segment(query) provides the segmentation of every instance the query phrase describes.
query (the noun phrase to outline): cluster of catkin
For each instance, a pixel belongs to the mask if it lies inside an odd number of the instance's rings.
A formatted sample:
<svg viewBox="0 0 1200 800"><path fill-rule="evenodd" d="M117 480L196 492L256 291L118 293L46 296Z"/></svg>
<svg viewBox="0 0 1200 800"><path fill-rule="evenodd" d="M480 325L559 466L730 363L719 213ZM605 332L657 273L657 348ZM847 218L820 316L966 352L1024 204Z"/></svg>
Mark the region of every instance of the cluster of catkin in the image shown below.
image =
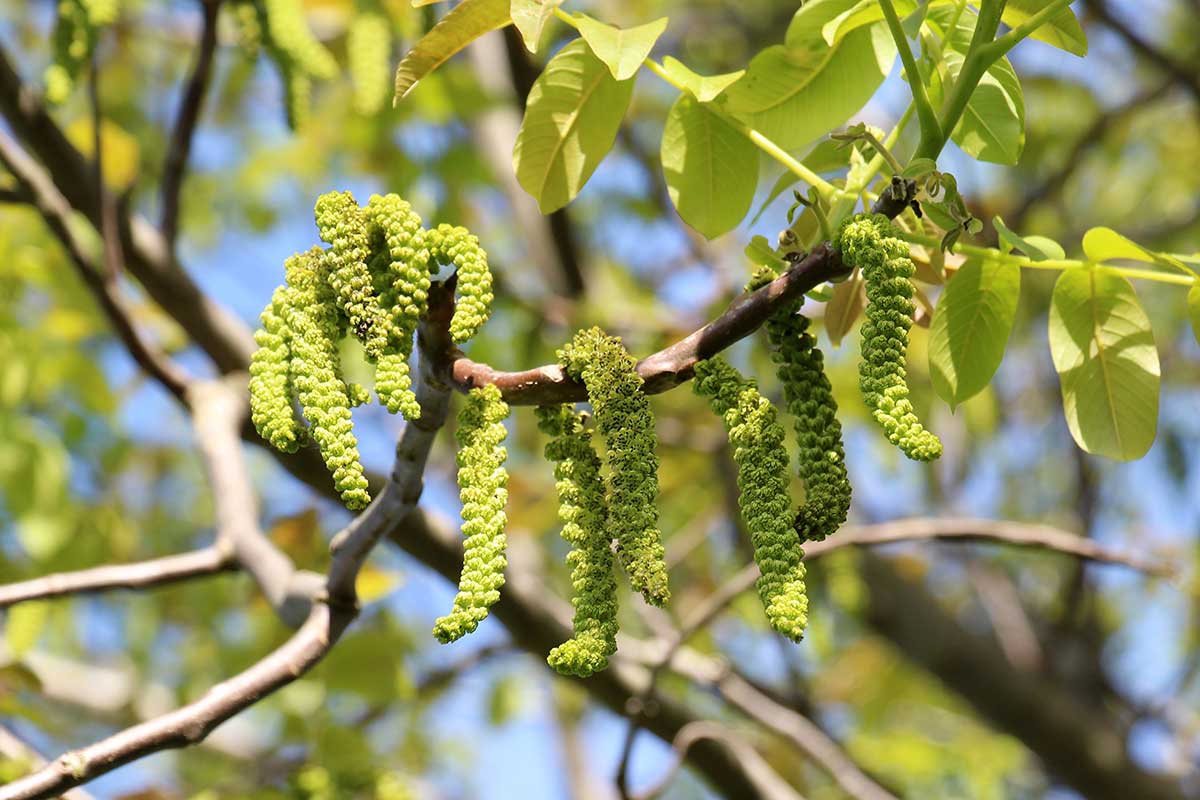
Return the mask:
<svg viewBox="0 0 1200 800"><path fill-rule="evenodd" d="M469 339L489 317L492 295L486 255L467 230L444 225L427 230L409 204L395 195L373 196L363 209L344 191L320 196L315 211L319 236L328 246L293 255L285 264L286 279L264 311L251 368L252 418L261 435L281 450L293 451L309 436L318 444L346 506L361 509L369 500L350 419L350 407L368 401L367 390L342 380L338 341L353 334L376 369L375 390L384 406L413 420L422 413L408 372L414 334L426 310L431 274L447 264L456 268L459 294L449 332L456 343ZM565 373L586 388L591 415L565 403L537 408L538 426L549 438L544 455L554 466L563 538L568 542L575 613L573 636L549 652L548 663L560 673L586 677L606 667L617 646L617 563L649 604L664 605L670 596L656 503L658 492L655 422L636 362L619 339L593 327L579 332L557 354ZM750 380L718 356L696 364L694 386L724 423L738 471L739 505L761 574L757 586L771 628L793 640L801 640L808 621L802 543L826 538L846 521L851 496L836 402L801 299L768 318L766 328L787 411L793 419L805 499L794 512L789 494L791 474L784 433L773 405ZM941 444L917 422L907 397L904 363L912 306L911 265L906 248L883 217L860 215L843 224L835 241L845 263L863 269L870 301L863 333L862 391L888 437L913 458L936 458ZM496 385L470 389L458 418L458 479L465 541L463 567L452 609L435 623L434 637L449 643L475 630L487 616L504 583L507 483L505 437L509 408ZM778 276L762 267L749 284L755 289ZM603 460L593 443L593 428L606 445ZM296 400L309 424L306 428L293 413Z"/></svg>
<svg viewBox="0 0 1200 800"><path fill-rule="evenodd" d="M52 62L47 68L44 75L46 100L56 104L64 102L72 92L78 77L88 64L95 46L99 32L116 21L119 13L119 0L59 0L57 7L57 16L52 38Z"/></svg>
<svg viewBox="0 0 1200 800"><path fill-rule="evenodd" d="M289 125L294 129L301 128L310 116L311 94L314 81L330 80L338 75L338 66L331 52L313 34L308 25L302 0L235 0L229 5L242 50L252 57L264 49L279 74L284 86L285 106ZM391 90L391 61L392 39L391 23L380 4L366 3L351 20L347 31L346 50L356 110L364 114L373 114L383 107Z"/></svg>
<svg viewBox="0 0 1200 800"><path fill-rule="evenodd" d="M320 196L314 209L319 236L328 246L293 255L285 263L286 280L263 311L256 338L259 348L252 357L250 388L252 420L261 436L278 449L293 453L308 437L316 442L345 505L352 510L364 507L370 501L351 420L350 408L370 400L366 388L343 380L338 343L349 334L361 341L367 360L375 366L375 392L384 407L411 420L420 417L421 409L412 388L409 363L416 328L426 309L431 274L448 265L457 271L459 296L449 328L454 342L462 343L472 337L488 318L492 300L492 280L485 255L476 238L463 228L443 225L427 230L410 204L395 195L373 195L365 207L360 207L349 192L333 192ZM309 425L305 427L295 415L296 401Z"/></svg>

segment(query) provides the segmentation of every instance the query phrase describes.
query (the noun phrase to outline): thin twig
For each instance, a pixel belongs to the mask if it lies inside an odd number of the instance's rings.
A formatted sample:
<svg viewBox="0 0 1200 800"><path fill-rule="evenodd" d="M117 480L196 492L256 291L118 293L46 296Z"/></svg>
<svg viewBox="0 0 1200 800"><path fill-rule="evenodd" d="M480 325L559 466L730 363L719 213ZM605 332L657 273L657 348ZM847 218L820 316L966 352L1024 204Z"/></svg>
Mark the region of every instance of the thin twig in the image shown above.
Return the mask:
<svg viewBox="0 0 1200 800"><path fill-rule="evenodd" d="M195 132L204 104L217 45L217 26L220 0L201 0L203 15L202 29L194 63L171 134L161 182L161 214L160 229L168 247L173 248L176 241L181 192Z"/></svg>
<svg viewBox="0 0 1200 800"><path fill-rule="evenodd" d="M213 687L199 700L156 718L133 726L91 745L67 753L33 773L0 788L0 800L34 800L56 797L68 789L82 784L125 764L162 750L189 746L202 740L221 723L304 674L323 658L355 616L353 610L317 603L300 629L283 645L241 673Z"/></svg>
<svg viewBox="0 0 1200 800"><path fill-rule="evenodd" d="M636 369L644 381L644 389L648 394L662 393L689 380L696 363L717 354L754 332L774 311L822 283L846 272L837 253L823 243L798 264L771 283L732 303L723 314L676 343L639 361ZM504 398L510 405L535 405L586 400L586 392L582 384L567 376L559 364L552 364L518 372L501 372L487 364L471 360L457 350L451 350L448 357L438 364L440 378L463 393L477 386L493 384L500 388Z"/></svg>
<svg viewBox="0 0 1200 800"><path fill-rule="evenodd" d="M803 800L802 796L777 774L752 746L723 726L713 721L702 720L689 723L681 728L671 744L677 757L661 778L644 791L629 795L630 800L653 800L666 791L685 764L687 753L693 744L705 739L715 740L725 745L743 765L759 792L759 796L768 800Z"/></svg>
<svg viewBox="0 0 1200 800"><path fill-rule="evenodd" d="M212 545L195 551L128 564L108 565L68 572L55 573L24 581L0 586L0 609L30 600L46 599L68 595L103 592L119 589L139 589L163 585L214 574L238 568L231 552L220 546Z"/></svg>
<svg viewBox="0 0 1200 800"><path fill-rule="evenodd" d="M204 460L212 494L218 530L218 542L231 551L242 568L251 575L267 600L282 620L291 627L297 627L308 617L313 599L322 588L323 578L316 573L296 569L291 559L264 535L258 521L258 505L242 449L240 434L241 420L247 415L248 403L247 377L243 374L233 374L220 381L196 382L190 387L187 399L192 415L196 443Z"/></svg>

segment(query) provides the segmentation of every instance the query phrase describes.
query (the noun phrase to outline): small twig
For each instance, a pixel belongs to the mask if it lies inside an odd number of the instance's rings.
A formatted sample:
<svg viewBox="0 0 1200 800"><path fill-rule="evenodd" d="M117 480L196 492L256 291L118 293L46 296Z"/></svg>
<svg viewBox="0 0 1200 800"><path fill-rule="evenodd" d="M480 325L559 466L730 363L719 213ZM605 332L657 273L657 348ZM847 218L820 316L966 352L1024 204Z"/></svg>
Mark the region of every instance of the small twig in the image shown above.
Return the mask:
<svg viewBox="0 0 1200 800"><path fill-rule="evenodd" d="M122 589L139 589L168 584L236 569L237 565L231 552L220 546L214 545L191 552L128 564L109 565L69 572L56 573L25 581L0 586L0 609L30 600L52 598L75 594L93 593Z"/></svg>
<svg viewBox="0 0 1200 800"><path fill-rule="evenodd" d="M1124 566L1137 571L1164 578L1174 578L1176 573L1171 565L1135 554L1106 547L1067 531L1045 525L971 518L913 518L866 526L846 526L835 535L823 541L806 544L806 560L812 560L834 550L849 546L874 546L897 542L927 540L952 541L972 541L1035 548L1074 556L1086 560Z"/></svg>
<svg viewBox="0 0 1200 800"><path fill-rule="evenodd" d="M199 700L156 718L129 728L91 745L67 753L33 773L0 788L0 800L35 800L56 797L68 790L130 762L162 750L189 746L202 740L221 723L304 674L323 658L355 616L348 609L336 609L318 602L301 628L283 645L241 673L213 687Z"/></svg>
<svg viewBox="0 0 1200 800"><path fill-rule="evenodd" d="M0 726L0 754L9 759L27 762L34 767L41 767L46 763L45 758L19 737L6 727ZM94 800L92 795L80 789L72 789L61 796L66 800Z"/></svg>
<svg viewBox="0 0 1200 800"><path fill-rule="evenodd" d="M696 363L717 354L754 332L774 311L822 283L846 272L837 253L823 243L808 256L771 283L736 301L720 316L676 343L639 361L636 369L644 381L644 389L649 395L663 392L690 380ZM512 405L534 405L585 400L587 396L583 385L567 376L559 365L553 364L518 372L501 372L484 363L474 361L452 348L437 365L439 378L463 393L477 386L493 384L499 387L506 402Z"/></svg>
<svg viewBox="0 0 1200 800"><path fill-rule="evenodd" d="M655 784L643 791L629 796L630 800L652 800L665 792L686 763L686 755L693 744L704 739L715 740L725 745L745 768L748 776L760 792L759 796L768 800L803 800L802 796L777 774L752 746L720 724L711 721L701 720L684 725L670 744L677 757L666 772Z"/></svg>
<svg viewBox="0 0 1200 800"><path fill-rule="evenodd" d="M308 617L313 599L320 591L324 579L316 573L296 569L291 559L264 535L258 521L258 506L249 472L244 458L240 436L241 421L247 415L248 395L245 374L234 374L221 381L196 382L189 389L187 399L192 415L196 442L204 460L213 498L218 530L218 542L231 551L242 568L251 575L274 610L287 625L297 627Z"/></svg>
<svg viewBox="0 0 1200 800"><path fill-rule="evenodd" d="M160 229L168 247L173 248L176 241L181 192L195 131L203 108L217 45L217 26L220 0L200 0L203 11L203 25L194 63L172 131L163 171L160 196L162 205Z"/></svg>

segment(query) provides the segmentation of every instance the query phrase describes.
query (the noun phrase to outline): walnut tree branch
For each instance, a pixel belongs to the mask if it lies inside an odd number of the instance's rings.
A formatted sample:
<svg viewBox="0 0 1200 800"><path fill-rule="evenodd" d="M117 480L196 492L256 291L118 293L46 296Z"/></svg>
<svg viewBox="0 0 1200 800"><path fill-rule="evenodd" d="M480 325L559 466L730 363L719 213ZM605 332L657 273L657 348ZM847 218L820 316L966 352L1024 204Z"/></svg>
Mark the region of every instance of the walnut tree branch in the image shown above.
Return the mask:
<svg viewBox="0 0 1200 800"><path fill-rule="evenodd" d="M717 354L754 332L772 313L813 288L846 272L838 254L827 244L822 244L800 262L771 283L733 302L724 313L678 342L639 361L636 369L645 382L644 389L649 394L662 393L691 379L695 364ZM587 396L583 385L567 376L560 365L552 364L517 372L501 372L484 363L474 361L453 348L437 366L441 379L463 393L478 385L495 384L510 405L534 405L585 400Z"/></svg>
<svg viewBox="0 0 1200 800"><path fill-rule="evenodd" d="M162 210L159 227L168 247L174 247L177 233L181 191L196 127L204 104L217 45L217 28L220 0L201 0L203 15L202 29L194 63L172 131L164 167L160 193Z"/></svg>
<svg viewBox="0 0 1200 800"><path fill-rule="evenodd" d="M140 589L168 584L236 569L237 565L231 551L217 543L191 552L167 556L129 564L108 565L68 572L56 573L24 581L0 586L0 609L34 599L46 599L68 595L103 592L119 589Z"/></svg>

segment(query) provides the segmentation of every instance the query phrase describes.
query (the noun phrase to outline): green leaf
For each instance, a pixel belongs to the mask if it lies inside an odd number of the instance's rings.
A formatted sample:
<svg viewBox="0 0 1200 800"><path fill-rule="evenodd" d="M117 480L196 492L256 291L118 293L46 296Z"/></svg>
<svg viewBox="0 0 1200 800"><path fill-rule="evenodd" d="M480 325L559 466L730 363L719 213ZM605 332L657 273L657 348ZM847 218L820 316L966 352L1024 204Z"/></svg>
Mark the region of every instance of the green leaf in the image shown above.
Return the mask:
<svg viewBox="0 0 1200 800"><path fill-rule="evenodd" d="M555 10L562 5L563 0L511 0L510 9L510 16L513 23L521 34L525 45L529 52L533 53L537 51L545 24L554 14Z"/></svg>
<svg viewBox="0 0 1200 800"><path fill-rule="evenodd" d="M29 651L37 642L46 625L49 612L49 603L45 601L28 601L8 608L5 613L4 642L13 658L19 659Z"/></svg>
<svg viewBox="0 0 1200 800"><path fill-rule="evenodd" d="M856 268L850 278L834 287L833 295L826 307L824 317L824 326L831 342L835 347L839 347L844 337L852 328L854 323L862 313L866 305L865 284L860 272Z"/></svg>
<svg viewBox="0 0 1200 800"><path fill-rule="evenodd" d="M418 81L483 34L510 24L510 0L462 0L419 40L400 62L396 72L394 101L399 101L411 91Z"/></svg>
<svg viewBox="0 0 1200 800"><path fill-rule="evenodd" d="M701 102L710 102L720 95L731 85L745 75L745 70L711 76L703 76L693 71L681 62L669 55L663 58L663 70L674 80L681 84Z"/></svg>
<svg viewBox="0 0 1200 800"><path fill-rule="evenodd" d="M689 94L682 94L668 112L661 145L661 161L671 200L683 219L707 238L712 239L734 228L745 216L753 202L758 170L758 155L755 145L718 114Z"/></svg>
<svg viewBox="0 0 1200 800"><path fill-rule="evenodd" d="M929 362L932 384L937 394L953 408L981 391L987 386L1002 360L1013 325L1020 291L1020 266L1006 258L972 259L965 262L948 283L936 307L930 327Z"/></svg>
<svg viewBox="0 0 1200 800"><path fill-rule="evenodd" d="M1002 242L1021 252L1034 261L1056 260L1065 259L1065 250L1054 240L1041 236L1021 237L1007 228L999 216L994 216L993 223Z"/></svg>
<svg viewBox="0 0 1200 800"><path fill-rule="evenodd" d="M1125 259L1153 263L1155 259L1154 255L1136 243L1110 228L1104 227L1095 227L1088 230L1083 236L1082 245L1086 256L1090 261L1100 262Z"/></svg>
<svg viewBox="0 0 1200 800"><path fill-rule="evenodd" d="M1187 294L1187 306L1193 332L1196 339L1200 343L1200 283L1193 283Z"/></svg>
<svg viewBox="0 0 1200 800"><path fill-rule="evenodd" d="M1155 438L1158 412L1160 376L1159 361L1150 323L1129 280L1103 268L1080 268L1064 271L1054 286L1049 318L1049 338L1053 360L1061 380L1065 416L1074 439L1084 451L1120 460L1133 460L1145 454Z"/></svg>
<svg viewBox="0 0 1200 800"><path fill-rule="evenodd" d="M925 158L917 158L910 162L901 173L901 177L915 180L930 174L936 170L936 163L933 159Z"/></svg>
<svg viewBox="0 0 1200 800"><path fill-rule="evenodd" d="M1019 79L1007 58L1002 58L990 66L975 89L951 137L963 151L977 160L1011 165L1018 161L1025 143L1024 102ZM957 79L963 64L964 56L956 50L947 49L944 55L944 62L952 82Z"/></svg>
<svg viewBox="0 0 1200 800"><path fill-rule="evenodd" d="M744 249L744 254L754 265L768 266L778 271L783 269L787 265L784 261L776 252L763 235L755 235Z"/></svg>
<svg viewBox="0 0 1200 800"><path fill-rule="evenodd" d="M725 92L728 110L785 149L795 149L843 124L869 100L890 70L896 56L895 44L881 24L855 30L834 47L827 44L820 32L824 24L853 4L853 0L813 0L800 7L789 26L785 46L776 45L762 51L752 59L744 77Z"/></svg>
<svg viewBox="0 0 1200 800"><path fill-rule="evenodd" d="M569 44L550 60L530 91L522 124L514 150L514 167L521 186L537 200L543 213L549 213L564 206L575 197L612 146L633 91L634 79L618 81L580 38Z"/></svg>
<svg viewBox="0 0 1200 800"><path fill-rule="evenodd" d="M578 15L576 19L580 33L597 57L606 64L616 80L623 81L633 77L649 54L657 40L666 29L669 20L665 17L630 29L621 29L598 21L585 15Z"/></svg>
<svg viewBox="0 0 1200 800"><path fill-rule="evenodd" d="M1066 6L1060 9L1032 34L1031 38L1039 40L1080 57L1086 56L1088 49L1088 43L1085 32L1070 7ZM1007 25L1014 27L1024 22L1046 5L1046 0L1008 0L1002 18Z"/></svg>
<svg viewBox="0 0 1200 800"><path fill-rule="evenodd" d="M822 26L822 36L830 46L836 45L849 34L860 28L885 19L879 0L860 0L846 10L838 14ZM916 0L895 0L894 5L899 17L903 17L913 13L917 8ZM941 4L949 0L939 0Z"/></svg>

